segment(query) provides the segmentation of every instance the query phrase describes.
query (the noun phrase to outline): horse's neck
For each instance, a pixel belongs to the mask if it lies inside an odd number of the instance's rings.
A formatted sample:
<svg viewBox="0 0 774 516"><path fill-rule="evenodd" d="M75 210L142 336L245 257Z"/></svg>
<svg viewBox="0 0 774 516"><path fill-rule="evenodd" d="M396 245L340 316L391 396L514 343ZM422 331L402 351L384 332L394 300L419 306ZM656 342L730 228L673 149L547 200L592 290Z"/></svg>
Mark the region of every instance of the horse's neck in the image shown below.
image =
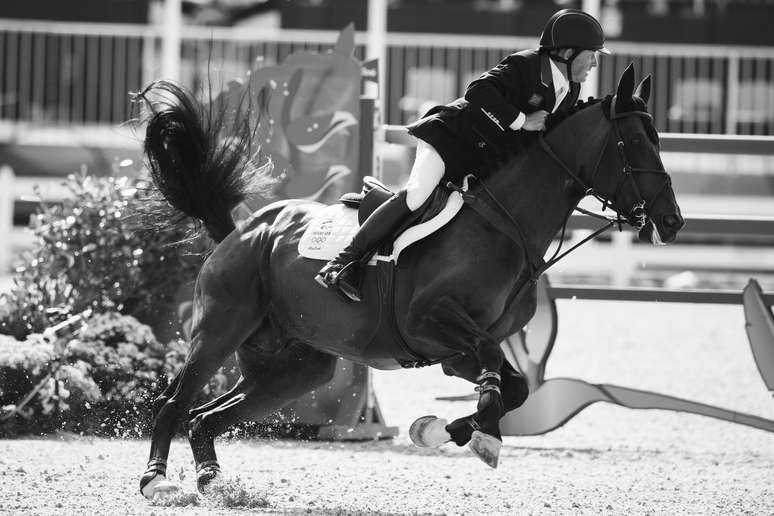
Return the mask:
<svg viewBox="0 0 774 516"><path fill-rule="evenodd" d="M504 170L492 178L491 189L502 201L519 224L530 247L542 257L546 252L553 238L562 226L571 210L579 201L581 197L573 187L569 176L556 161L552 159L537 145L531 145L523 157L512 165L510 170Z"/></svg>
<svg viewBox="0 0 774 516"><path fill-rule="evenodd" d="M564 224L567 217L583 196L580 188L573 180L567 170L579 176L581 172L581 155L598 152L596 148L602 128L598 119L603 113L596 113L589 107L589 112L577 115L561 124L545 139L554 154L553 158L537 141L529 145L522 157L493 177L492 188L504 201L511 213L519 223L531 248L542 255L546 252L554 237Z"/></svg>

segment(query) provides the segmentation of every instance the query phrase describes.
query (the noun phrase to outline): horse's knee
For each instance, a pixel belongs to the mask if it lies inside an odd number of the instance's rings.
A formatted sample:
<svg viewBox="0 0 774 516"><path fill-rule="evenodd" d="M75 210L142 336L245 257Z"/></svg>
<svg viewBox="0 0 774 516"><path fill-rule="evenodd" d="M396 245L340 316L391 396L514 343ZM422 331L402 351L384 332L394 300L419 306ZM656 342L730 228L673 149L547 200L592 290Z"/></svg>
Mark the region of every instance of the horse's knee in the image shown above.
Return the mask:
<svg viewBox="0 0 774 516"><path fill-rule="evenodd" d="M525 402L529 394L529 385L525 376L515 370L510 369L502 371L502 385L501 383L503 405L506 412L516 409Z"/></svg>

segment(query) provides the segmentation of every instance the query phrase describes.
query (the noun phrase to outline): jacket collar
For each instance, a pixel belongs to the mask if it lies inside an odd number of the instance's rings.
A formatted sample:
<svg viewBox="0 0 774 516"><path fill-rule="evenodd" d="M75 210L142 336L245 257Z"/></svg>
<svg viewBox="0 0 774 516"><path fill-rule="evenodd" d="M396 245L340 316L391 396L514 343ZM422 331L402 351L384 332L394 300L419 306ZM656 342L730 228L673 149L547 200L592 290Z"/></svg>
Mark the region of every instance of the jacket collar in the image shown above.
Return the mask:
<svg viewBox="0 0 774 516"><path fill-rule="evenodd" d="M552 77L552 73L550 63L550 56L546 53L542 53L540 63L540 76L541 82L543 86L548 87L553 82Z"/></svg>

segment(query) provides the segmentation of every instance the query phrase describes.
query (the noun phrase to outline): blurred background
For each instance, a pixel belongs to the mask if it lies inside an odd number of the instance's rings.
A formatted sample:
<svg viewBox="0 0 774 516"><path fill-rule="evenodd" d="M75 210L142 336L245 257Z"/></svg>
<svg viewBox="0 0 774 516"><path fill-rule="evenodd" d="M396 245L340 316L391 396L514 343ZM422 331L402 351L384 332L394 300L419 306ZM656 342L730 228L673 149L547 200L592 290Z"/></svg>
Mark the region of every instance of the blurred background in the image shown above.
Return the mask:
<svg viewBox="0 0 774 516"><path fill-rule="evenodd" d="M770 219L774 214L774 37L769 25L774 15L774 0L370 0L29 0L0 3L0 178L0 275L6 280L18 255L32 242L25 225L41 199L55 202L65 194L58 180L85 166L91 175L135 174L141 169L140 136L128 96L157 78L174 78L194 89L207 82L220 87L252 70L277 66L296 51L326 52L335 45L341 29L354 23L354 58L362 63L378 58L378 93L364 87L365 96L378 96L373 111L361 111L360 175L374 175L395 186L404 180L412 159L412 146L389 129L416 120L428 107L460 97L468 83L511 52L535 46L545 20L560 7L581 8L597 16L605 29L613 55L602 57L595 75L584 86L583 96L607 94L627 64L634 62L641 77L652 72L655 84L650 107L662 136L665 166L672 174L679 200L689 223L678 244L667 249L645 249L627 234L605 238L558 265L553 274L563 281L644 286L739 288L753 275L769 290L774 286L774 236ZM732 219L732 223L691 225L690 216L699 214ZM589 229L578 226L568 238L580 239ZM363 127L373 127L373 134L364 137Z"/></svg>

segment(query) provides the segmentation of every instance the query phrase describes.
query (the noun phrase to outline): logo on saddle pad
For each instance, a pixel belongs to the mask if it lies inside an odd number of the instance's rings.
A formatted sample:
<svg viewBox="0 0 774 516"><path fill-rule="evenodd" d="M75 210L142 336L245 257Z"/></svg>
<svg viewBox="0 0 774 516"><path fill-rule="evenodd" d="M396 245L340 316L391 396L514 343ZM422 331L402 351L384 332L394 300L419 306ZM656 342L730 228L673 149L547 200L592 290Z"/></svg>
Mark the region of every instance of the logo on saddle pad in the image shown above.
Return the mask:
<svg viewBox="0 0 774 516"><path fill-rule="evenodd" d="M301 256L312 259L328 261L334 258L349 243L359 228L358 219L358 210L341 204L334 204L321 210L312 220L299 241L298 251ZM461 194L455 191L451 193L443 209L433 218L420 224L409 227L395 239L392 252L389 256L377 254L369 261L369 265L375 265L379 260L397 262L400 252L413 243L424 238L438 230L450 221L459 211L463 205L464 201Z"/></svg>

